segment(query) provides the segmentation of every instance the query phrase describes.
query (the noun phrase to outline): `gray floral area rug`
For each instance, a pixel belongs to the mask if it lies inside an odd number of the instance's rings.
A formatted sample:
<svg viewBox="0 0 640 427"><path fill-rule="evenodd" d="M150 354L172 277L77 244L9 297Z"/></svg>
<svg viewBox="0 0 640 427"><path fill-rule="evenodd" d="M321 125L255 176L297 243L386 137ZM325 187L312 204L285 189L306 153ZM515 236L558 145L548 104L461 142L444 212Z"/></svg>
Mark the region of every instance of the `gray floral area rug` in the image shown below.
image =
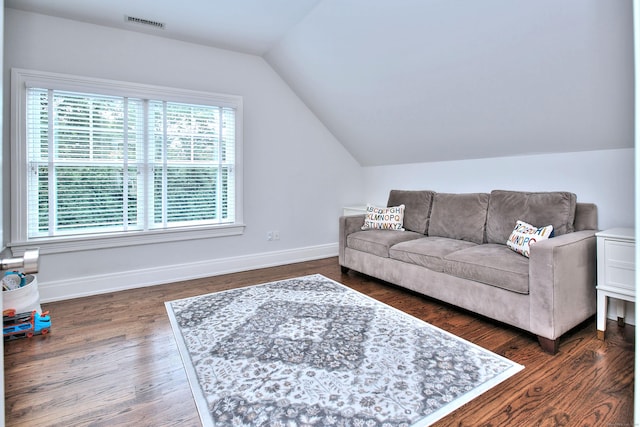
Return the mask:
<svg viewBox="0 0 640 427"><path fill-rule="evenodd" d="M203 426L427 426L524 368L519 365L320 275L313 275L168 302L165 303Z"/></svg>

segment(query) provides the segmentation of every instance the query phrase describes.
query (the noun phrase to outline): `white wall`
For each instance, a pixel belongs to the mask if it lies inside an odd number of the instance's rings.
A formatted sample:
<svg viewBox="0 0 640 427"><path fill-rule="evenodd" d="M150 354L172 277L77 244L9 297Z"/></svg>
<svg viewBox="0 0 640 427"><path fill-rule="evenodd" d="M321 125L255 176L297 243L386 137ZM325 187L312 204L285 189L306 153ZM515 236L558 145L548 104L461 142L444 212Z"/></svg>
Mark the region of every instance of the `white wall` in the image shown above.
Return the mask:
<svg viewBox="0 0 640 427"><path fill-rule="evenodd" d="M634 115L634 131L635 129L634 141L636 149L635 157L636 163L640 163L640 132L640 0L633 0L634 47L634 75L635 79L634 96L634 104L635 108ZM634 386L634 419L635 425L640 425L640 381L636 379ZM635 373L640 372L640 353L635 352ZM637 169L634 177L635 187L640 189L640 174ZM640 222L640 200L636 199L636 219ZM636 247L635 266L640 265L640 251L637 250L637 243ZM640 280L640 269L636 269L636 291ZM636 328L635 342L640 342L640 329ZM640 307L636 304L635 309L636 317L640 316ZM640 241L640 230L636 228L636 242Z"/></svg>
<svg viewBox="0 0 640 427"><path fill-rule="evenodd" d="M4 368L0 369L0 427L5 427L4 381ZM2 63L4 44L4 0L0 0L0 64ZM2 227L2 205L5 204L4 200L0 199L0 248L1 246L0 256L4 256L5 244ZM2 178L4 168L2 164L2 152L0 152L0 187L2 187L3 177ZM5 367L4 366L3 354L4 354L3 342L0 346L0 367ZM3 107L0 105L0 129L3 129L6 122L2 118L2 113ZM3 297L2 292L0 292L0 305L2 305ZM0 85L0 99L2 99L3 88Z"/></svg>
<svg viewBox="0 0 640 427"><path fill-rule="evenodd" d="M343 205L359 196L362 187L360 166L262 58L133 32L119 30L10 9L6 9L4 84L5 123L9 123L9 69L15 67L238 95L244 96L244 219L247 226L244 235L239 236L81 252L42 255L38 279L43 301L109 290L209 275L337 254L337 218ZM3 192L5 238L9 239L9 166L5 159ZM280 230L280 241L267 242L265 235L268 230ZM4 130L4 158L9 159L9 128Z"/></svg>
<svg viewBox="0 0 640 427"><path fill-rule="evenodd" d="M364 167L364 198L352 202L386 204L389 189L426 189L441 192L489 192L494 189L529 191L570 191L576 194L579 202L595 203L598 208L599 228L630 227L635 224L634 209L635 192L634 187L634 148L555 154L427 163L393 166Z"/></svg>

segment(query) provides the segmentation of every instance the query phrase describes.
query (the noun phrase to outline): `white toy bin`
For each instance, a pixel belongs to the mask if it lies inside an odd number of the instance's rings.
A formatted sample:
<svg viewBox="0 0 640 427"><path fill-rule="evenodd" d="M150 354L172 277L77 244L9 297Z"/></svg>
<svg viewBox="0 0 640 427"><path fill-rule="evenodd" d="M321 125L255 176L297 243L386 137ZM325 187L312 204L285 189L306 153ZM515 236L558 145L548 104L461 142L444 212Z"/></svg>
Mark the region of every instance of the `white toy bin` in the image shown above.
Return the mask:
<svg viewBox="0 0 640 427"><path fill-rule="evenodd" d="M11 290L2 290L3 310L14 309L16 313L23 313L35 310L39 313L43 313L40 304L40 299L37 282L37 279L35 275L25 275L26 284L19 288Z"/></svg>

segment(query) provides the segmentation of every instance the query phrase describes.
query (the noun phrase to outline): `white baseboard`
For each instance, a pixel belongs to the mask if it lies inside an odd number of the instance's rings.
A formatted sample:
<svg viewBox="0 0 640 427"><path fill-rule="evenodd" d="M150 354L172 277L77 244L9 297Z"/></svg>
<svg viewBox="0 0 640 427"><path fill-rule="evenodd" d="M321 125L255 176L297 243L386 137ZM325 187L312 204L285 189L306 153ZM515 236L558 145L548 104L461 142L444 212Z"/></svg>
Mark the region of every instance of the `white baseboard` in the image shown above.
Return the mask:
<svg viewBox="0 0 640 427"><path fill-rule="evenodd" d="M331 257L338 255L338 243L310 247L225 258L146 269L123 271L115 273L55 281L38 283L41 303L45 303L118 291L225 274Z"/></svg>

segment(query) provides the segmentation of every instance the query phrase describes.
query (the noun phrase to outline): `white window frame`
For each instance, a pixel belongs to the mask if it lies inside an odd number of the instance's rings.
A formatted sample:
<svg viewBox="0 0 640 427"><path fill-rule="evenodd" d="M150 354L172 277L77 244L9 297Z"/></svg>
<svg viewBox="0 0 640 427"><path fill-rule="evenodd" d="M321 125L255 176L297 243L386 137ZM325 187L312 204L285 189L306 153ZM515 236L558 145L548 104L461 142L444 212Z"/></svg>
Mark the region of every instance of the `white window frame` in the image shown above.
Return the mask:
<svg viewBox="0 0 640 427"><path fill-rule="evenodd" d="M127 246L218 237L243 234L245 226L243 220L243 168L242 164L243 130L243 100L241 96L212 93L126 82L15 68L11 74L11 240L8 245L14 254L19 255L26 249L37 246L43 254ZM28 167L26 135L26 96L28 87L40 87L50 89L146 99L154 99L173 102L231 107L236 110L235 179L235 222L231 224L218 224L181 227L165 229L140 230L77 236L64 236L33 238L29 240L27 232L27 179Z"/></svg>

